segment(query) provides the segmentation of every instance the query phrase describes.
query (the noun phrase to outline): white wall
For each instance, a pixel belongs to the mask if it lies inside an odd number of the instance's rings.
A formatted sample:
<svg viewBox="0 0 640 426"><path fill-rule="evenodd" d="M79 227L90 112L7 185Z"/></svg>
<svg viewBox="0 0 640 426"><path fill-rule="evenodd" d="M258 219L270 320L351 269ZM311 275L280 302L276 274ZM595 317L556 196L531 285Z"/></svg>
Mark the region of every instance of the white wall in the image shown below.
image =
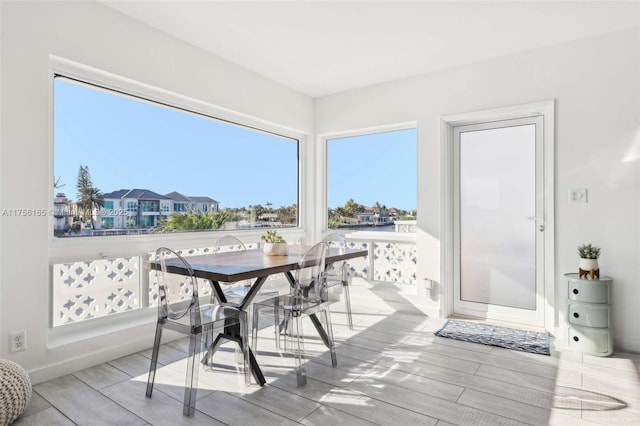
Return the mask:
<svg viewBox="0 0 640 426"><path fill-rule="evenodd" d="M441 220L440 216L441 158L440 117L445 116L556 99L555 166L555 254L557 312L562 323L566 287L562 274L577 271L576 245L589 241L603 248L600 264L601 273L613 277L615 344L619 349L640 351L640 311L637 304L640 299L640 175L639 171L640 153L640 96L639 33L636 29L504 57L418 77L316 99L315 120L316 133L321 134L414 120L418 122L418 278L440 279L440 248ZM589 202L585 205L568 205L569 188L589 188ZM431 302L438 307L437 297Z"/></svg>
<svg viewBox="0 0 640 426"><path fill-rule="evenodd" d="M65 2L0 2L1 18L1 71L0 209L30 208L35 209L48 208L52 195L51 132L49 55L54 55L148 84L234 111L294 129L304 134L313 135L313 104L311 99L264 78L160 33L95 2ZM0 217L1 240L0 287L0 350L0 357L14 360L30 371L32 380L37 382L151 346L154 324L150 323L102 337L89 337L80 342L60 341L53 345L49 338L49 267L51 231L47 217L30 218ZM9 332L23 329L27 331L28 351L9 354L7 345ZM99 251L100 242L92 250Z"/></svg>

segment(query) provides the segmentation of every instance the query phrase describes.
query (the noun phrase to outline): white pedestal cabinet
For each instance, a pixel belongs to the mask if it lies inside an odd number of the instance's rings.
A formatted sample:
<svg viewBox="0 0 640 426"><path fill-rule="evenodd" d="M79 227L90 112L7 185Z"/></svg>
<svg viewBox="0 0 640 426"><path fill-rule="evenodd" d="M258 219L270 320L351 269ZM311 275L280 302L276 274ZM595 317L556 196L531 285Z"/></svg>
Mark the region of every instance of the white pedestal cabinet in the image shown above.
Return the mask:
<svg viewBox="0 0 640 426"><path fill-rule="evenodd" d="M611 296L612 278L606 277L591 279L579 278L579 274L575 273L565 274L568 281L568 306L567 310L568 326L568 345L570 349L591 355L600 356L608 356L613 354L612 301Z"/></svg>

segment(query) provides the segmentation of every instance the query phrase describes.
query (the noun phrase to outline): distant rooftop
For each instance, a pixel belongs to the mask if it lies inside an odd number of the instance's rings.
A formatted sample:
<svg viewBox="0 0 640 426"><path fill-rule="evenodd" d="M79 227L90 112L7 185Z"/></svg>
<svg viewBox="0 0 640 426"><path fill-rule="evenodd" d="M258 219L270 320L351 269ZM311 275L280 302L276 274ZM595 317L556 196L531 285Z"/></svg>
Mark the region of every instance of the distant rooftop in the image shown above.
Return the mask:
<svg viewBox="0 0 640 426"><path fill-rule="evenodd" d="M108 193L104 194L104 199L115 199L130 198L148 200L170 200L171 198L154 192L147 189L139 189L135 188L133 189L122 189Z"/></svg>
<svg viewBox="0 0 640 426"><path fill-rule="evenodd" d="M176 201L192 202L201 203L218 203L218 201L206 196L186 196L176 191L166 194L166 196Z"/></svg>

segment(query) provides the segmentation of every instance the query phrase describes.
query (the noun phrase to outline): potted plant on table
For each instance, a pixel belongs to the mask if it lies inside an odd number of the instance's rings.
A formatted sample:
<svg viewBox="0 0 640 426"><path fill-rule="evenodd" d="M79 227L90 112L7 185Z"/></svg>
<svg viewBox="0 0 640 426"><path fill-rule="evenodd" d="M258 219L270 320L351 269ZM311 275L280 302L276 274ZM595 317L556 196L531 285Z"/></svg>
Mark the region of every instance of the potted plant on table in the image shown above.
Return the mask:
<svg viewBox="0 0 640 426"><path fill-rule="evenodd" d="M264 235L260 238L265 242L263 250L266 255L288 255L287 243L282 236L278 235L275 230L267 230Z"/></svg>
<svg viewBox="0 0 640 426"><path fill-rule="evenodd" d="M601 251L600 247L589 244L581 244L576 248L580 257L579 266L579 277L587 276L592 278L599 277L599 266L598 261Z"/></svg>

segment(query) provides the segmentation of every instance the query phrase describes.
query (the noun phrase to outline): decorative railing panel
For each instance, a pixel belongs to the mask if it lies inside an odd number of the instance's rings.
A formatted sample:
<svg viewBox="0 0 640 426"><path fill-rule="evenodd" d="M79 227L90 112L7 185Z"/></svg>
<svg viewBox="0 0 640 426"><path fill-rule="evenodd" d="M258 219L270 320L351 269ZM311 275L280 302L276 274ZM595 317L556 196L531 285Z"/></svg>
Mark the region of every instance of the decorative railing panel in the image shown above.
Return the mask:
<svg viewBox="0 0 640 426"><path fill-rule="evenodd" d="M103 259L84 262L58 263L52 265L53 287L53 325L57 326L135 309L140 307L140 257L134 256L123 258Z"/></svg>
<svg viewBox="0 0 640 426"><path fill-rule="evenodd" d="M398 233L415 233L417 228L417 221L413 220L398 220L394 221L395 232Z"/></svg>
<svg viewBox="0 0 640 426"><path fill-rule="evenodd" d="M367 257L348 261L354 275L377 281L397 282L408 284L416 284L417 264L415 233L368 232L362 231L351 233L346 235L348 247L353 248L363 248L368 249L369 253Z"/></svg>
<svg viewBox="0 0 640 426"><path fill-rule="evenodd" d="M397 282L411 284L416 284L416 262L417 264L415 244L409 244L394 242L378 242L377 240L374 244L374 259L373 280L380 281Z"/></svg>
<svg viewBox="0 0 640 426"><path fill-rule="evenodd" d="M351 276L355 276L364 278L368 278L369 276L370 265L369 260L369 254L368 256L351 259L347 262L350 269ZM353 249L364 250L369 250L371 243L367 241L351 241L347 240L347 248Z"/></svg>
<svg viewBox="0 0 640 426"><path fill-rule="evenodd" d="M153 259L154 251L141 256L107 258L89 261L52 263L53 302L53 327L143 308L157 306L159 295L154 271L141 271L146 261ZM348 247L368 250L369 256L350 260L351 275L377 281L398 282L412 284L416 284L416 258L415 233L356 232L346 235ZM214 247L186 248L178 252L187 258L212 252ZM213 292L207 280L198 280L200 297L209 297ZM274 280L282 279L282 273L268 278ZM183 286L183 297L188 297L187 288ZM259 244L253 243L246 248L258 248Z"/></svg>

